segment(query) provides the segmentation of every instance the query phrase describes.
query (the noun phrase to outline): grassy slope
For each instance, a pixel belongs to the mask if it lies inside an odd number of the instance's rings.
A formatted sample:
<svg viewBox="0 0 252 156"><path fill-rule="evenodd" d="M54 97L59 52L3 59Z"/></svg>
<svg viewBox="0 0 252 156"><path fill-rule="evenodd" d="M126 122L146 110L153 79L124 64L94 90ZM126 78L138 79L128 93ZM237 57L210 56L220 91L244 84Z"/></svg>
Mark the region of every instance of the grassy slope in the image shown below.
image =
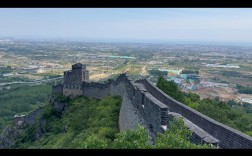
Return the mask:
<svg viewBox="0 0 252 156"><path fill-rule="evenodd" d="M112 97L107 97L101 100L99 100L92 98L80 97L70 101L68 108L60 117L56 117L52 110L51 105L46 105L46 110L42 118L46 119L47 123L43 128L46 133L43 137L38 140L34 141L35 127L38 127L38 124L34 126L30 126L22 137L16 148L85 148L87 145L86 144L89 140L94 138L99 138L99 141L103 141L107 144L110 144L115 137L115 136L119 131L118 124L119 112L120 108L121 98L117 96ZM21 143L23 139L23 143Z"/></svg>
<svg viewBox="0 0 252 156"><path fill-rule="evenodd" d="M29 126L23 134L17 139L17 144L12 148L36 148L61 149L74 148L87 149L91 148L116 149L162 148L210 148L206 145L203 146L199 145L191 144L189 140L191 133L186 127L181 119L173 121L173 123L168 123L171 125L171 129L164 134L159 133L157 139L156 145L150 145L149 142L150 138L143 126L137 126L135 129L119 132L118 123L121 99L119 96L108 96L101 100L98 100L93 98L79 97L69 101L68 109L59 116L53 111L51 105L46 105L44 114L42 115L42 119L46 119L46 124L42 125L38 122L34 125ZM44 136L39 139L35 139L37 129L44 131Z"/></svg>
<svg viewBox="0 0 252 156"><path fill-rule="evenodd" d="M47 102L51 92L51 85L47 84L42 84L44 85L32 86L27 86L11 90L4 90L0 92L0 129L9 122L11 122L15 114L25 114L33 110L39 105L43 105Z"/></svg>

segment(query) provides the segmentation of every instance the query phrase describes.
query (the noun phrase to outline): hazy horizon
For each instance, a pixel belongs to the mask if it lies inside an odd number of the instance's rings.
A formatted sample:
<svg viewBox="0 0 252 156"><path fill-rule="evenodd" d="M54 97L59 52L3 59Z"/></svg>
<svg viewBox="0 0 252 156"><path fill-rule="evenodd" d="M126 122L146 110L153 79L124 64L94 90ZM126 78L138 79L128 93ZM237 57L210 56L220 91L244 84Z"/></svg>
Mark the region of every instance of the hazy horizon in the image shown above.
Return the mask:
<svg viewBox="0 0 252 156"><path fill-rule="evenodd" d="M182 43L195 43L218 44L238 44L252 45L252 8L223 8L219 9L215 8L158 8L94 8L17 8L0 8L0 37L11 37L19 39L38 39L53 40L57 39L62 40L68 40L112 42L132 42L155 43L165 43L169 42Z"/></svg>

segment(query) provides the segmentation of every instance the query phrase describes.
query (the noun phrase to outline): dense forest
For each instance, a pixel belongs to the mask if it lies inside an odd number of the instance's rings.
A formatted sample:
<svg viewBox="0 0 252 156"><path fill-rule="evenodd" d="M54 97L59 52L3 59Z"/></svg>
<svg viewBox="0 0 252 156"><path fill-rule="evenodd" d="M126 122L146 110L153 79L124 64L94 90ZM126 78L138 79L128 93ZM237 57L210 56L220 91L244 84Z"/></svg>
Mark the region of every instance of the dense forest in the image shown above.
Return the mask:
<svg viewBox="0 0 252 156"><path fill-rule="evenodd" d="M206 99L200 100L200 99L199 95L189 92L190 93L185 93L181 92L179 88L177 86L174 81L167 81L164 77L160 76L157 83L157 87L159 88L167 94L175 99L192 108L214 119L215 120L234 128L252 136L252 106L248 104L241 104L237 103L234 101L230 101L226 103L222 101L218 101L220 100L218 98L214 99Z"/></svg>
<svg viewBox="0 0 252 156"><path fill-rule="evenodd" d="M51 104L45 105L45 110L34 125L27 127L23 133L16 139L16 144L10 148L56 148L93 149L142 149L165 148L213 148L208 145L199 145L193 144L189 141L192 133L185 125L182 119L178 118L174 118L169 124L170 129L163 134L159 133L158 134L156 139L153 144L145 128L139 125L134 129L119 132L118 124L121 101L121 97L117 96L109 96L99 100L94 98L80 97L71 100L63 96L58 96L57 100L63 102L67 102L68 104L67 108L64 112L60 113L54 110Z"/></svg>
<svg viewBox="0 0 252 156"><path fill-rule="evenodd" d="M0 91L0 132L5 125L13 120L14 115L19 114L26 114L31 111L38 107L40 105L44 105L49 99L49 98L51 91L51 85L49 84L42 84L44 85L30 86L23 86L21 87L8 90L4 90Z"/></svg>

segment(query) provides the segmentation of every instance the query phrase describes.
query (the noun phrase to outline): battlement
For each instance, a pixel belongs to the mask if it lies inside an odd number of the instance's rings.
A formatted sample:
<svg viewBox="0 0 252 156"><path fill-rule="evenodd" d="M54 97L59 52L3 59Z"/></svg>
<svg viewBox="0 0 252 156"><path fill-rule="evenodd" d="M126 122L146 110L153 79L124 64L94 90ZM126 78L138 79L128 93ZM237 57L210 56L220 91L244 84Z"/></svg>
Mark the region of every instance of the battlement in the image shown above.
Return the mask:
<svg viewBox="0 0 252 156"><path fill-rule="evenodd" d="M77 69L82 69L86 70L86 65L84 65L80 63L75 63L77 64L72 65L72 70Z"/></svg>
<svg viewBox="0 0 252 156"><path fill-rule="evenodd" d="M22 127L30 124L34 124L36 120L36 117L40 114L42 113L43 109L42 105L41 107L40 105L39 107L35 109L35 110L31 112L27 115L15 115L14 118L14 125L18 127Z"/></svg>
<svg viewBox="0 0 252 156"><path fill-rule="evenodd" d="M89 80L89 73L86 69L86 66L80 63L75 63L77 64L72 65L72 70L66 71L64 73L64 78L63 83L66 84L77 83L88 82Z"/></svg>
<svg viewBox="0 0 252 156"><path fill-rule="evenodd" d="M150 94L151 94L170 108L170 111L177 113L181 115L188 120L199 127L206 132L218 140L219 140L219 146L222 148L252 148L252 137L249 136L241 132L223 124L216 121L197 111L189 107L184 104L179 102L167 95L161 90L152 84L152 83L145 79L136 82L144 84Z"/></svg>

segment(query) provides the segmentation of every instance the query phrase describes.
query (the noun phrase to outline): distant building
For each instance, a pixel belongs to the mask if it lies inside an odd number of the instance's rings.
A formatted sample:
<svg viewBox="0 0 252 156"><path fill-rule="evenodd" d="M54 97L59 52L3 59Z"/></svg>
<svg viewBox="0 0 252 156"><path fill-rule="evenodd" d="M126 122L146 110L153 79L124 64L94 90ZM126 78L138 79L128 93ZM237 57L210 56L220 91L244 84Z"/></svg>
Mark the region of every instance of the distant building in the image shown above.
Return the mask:
<svg viewBox="0 0 252 156"><path fill-rule="evenodd" d="M136 57L122 56L117 56L111 55L113 56L107 56L111 58L116 58L129 59L136 59Z"/></svg>
<svg viewBox="0 0 252 156"><path fill-rule="evenodd" d="M252 104L252 99L250 98L237 97L239 98L237 99L243 102L247 102L246 103Z"/></svg>
<svg viewBox="0 0 252 156"><path fill-rule="evenodd" d="M215 86L213 82L201 81L199 85L201 86L199 87L214 87Z"/></svg>
<svg viewBox="0 0 252 156"><path fill-rule="evenodd" d="M198 75L192 74L181 74L180 77L181 78L192 84L199 84L200 82L200 77Z"/></svg>
<svg viewBox="0 0 252 156"><path fill-rule="evenodd" d="M186 80L187 80L187 75L189 74L180 74L180 77Z"/></svg>
<svg viewBox="0 0 252 156"><path fill-rule="evenodd" d="M2 74L4 77L13 76L15 74L13 73L6 73Z"/></svg>
<svg viewBox="0 0 252 156"><path fill-rule="evenodd" d="M192 74L188 74L187 76L187 80L191 83L199 83L200 81L200 77L198 75Z"/></svg>
<svg viewBox="0 0 252 156"><path fill-rule="evenodd" d="M181 89L186 90L190 90L194 91L199 89L199 86L198 85L186 84L182 84L181 87Z"/></svg>
<svg viewBox="0 0 252 156"><path fill-rule="evenodd" d="M239 66L235 65L231 65L227 64L227 65L213 64L206 64L206 67L212 67L216 68L214 67L221 68L241 68Z"/></svg>
<svg viewBox="0 0 252 156"><path fill-rule="evenodd" d="M229 85L230 84L222 83L215 83L213 84L217 87L228 87Z"/></svg>

